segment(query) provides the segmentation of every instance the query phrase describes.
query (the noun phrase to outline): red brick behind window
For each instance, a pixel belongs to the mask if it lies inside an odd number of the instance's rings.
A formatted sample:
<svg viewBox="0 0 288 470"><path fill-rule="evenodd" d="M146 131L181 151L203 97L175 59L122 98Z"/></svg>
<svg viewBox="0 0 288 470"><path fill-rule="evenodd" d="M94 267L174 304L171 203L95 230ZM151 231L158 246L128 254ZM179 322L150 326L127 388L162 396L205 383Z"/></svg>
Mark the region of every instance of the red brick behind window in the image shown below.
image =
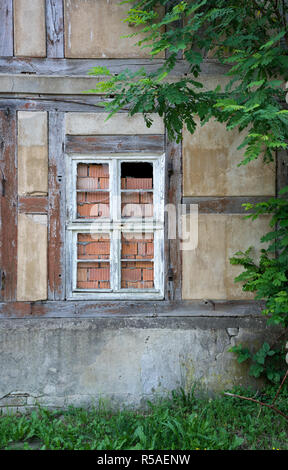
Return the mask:
<svg viewBox="0 0 288 470"><path fill-rule="evenodd" d="M78 234L77 251L78 259L109 259L110 255L110 242L109 235L104 234L100 235L93 234L93 236L89 234Z"/></svg>
<svg viewBox="0 0 288 470"><path fill-rule="evenodd" d="M154 287L154 271L152 262L121 262L121 288L129 288L148 289Z"/></svg>
<svg viewBox="0 0 288 470"><path fill-rule="evenodd" d="M110 263L78 263L77 272L77 288L88 289L110 289Z"/></svg>

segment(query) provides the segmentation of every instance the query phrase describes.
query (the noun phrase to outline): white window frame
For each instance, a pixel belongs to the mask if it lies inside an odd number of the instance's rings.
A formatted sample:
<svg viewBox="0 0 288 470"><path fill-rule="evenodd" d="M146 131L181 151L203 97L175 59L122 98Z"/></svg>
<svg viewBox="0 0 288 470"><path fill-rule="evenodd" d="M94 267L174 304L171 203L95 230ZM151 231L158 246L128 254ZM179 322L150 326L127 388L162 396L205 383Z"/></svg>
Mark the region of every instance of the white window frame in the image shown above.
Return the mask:
<svg viewBox="0 0 288 470"><path fill-rule="evenodd" d="M91 155L79 154L66 154L66 173L67 177L66 206L67 210L66 231L66 296L68 300L112 300L116 299L131 300L159 300L164 298L164 199L165 177L165 154L158 155L130 153L126 154L95 154ZM154 289L121 289L121 232L130 232L141 233L145 232L154 234L154 258L146 261L154 262ZM99 260L110 263L110 283L111 289L82 289L76 288L77 276L77 233L91 233L110 233L110 260ZM153 163L153 200L154 216L150 219L129 218L126 222L121 216L121 162L148 162ZM98 219L77 219L76 183L77 179L77 167L79 163L89 164L98 163L109 164L109 181L110 203L110 217Z"/></svg>

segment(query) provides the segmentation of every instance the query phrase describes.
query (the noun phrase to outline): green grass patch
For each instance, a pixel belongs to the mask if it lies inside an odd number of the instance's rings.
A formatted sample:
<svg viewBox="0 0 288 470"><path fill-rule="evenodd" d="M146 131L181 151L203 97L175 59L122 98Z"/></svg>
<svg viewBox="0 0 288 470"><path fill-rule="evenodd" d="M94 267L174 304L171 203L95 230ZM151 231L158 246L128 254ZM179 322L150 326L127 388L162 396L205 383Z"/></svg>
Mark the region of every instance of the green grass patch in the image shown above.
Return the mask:
<svg viewBox="0 0 288 470"><path fill-rule="evenodd" d="M44 449L57 450L61 449L76 450L125 450L129 449L150 450L190 450L199 449L204 450L265 449L269 450L273 449L288 450L288 425L286 420L269 409L250 402L231 397L223 396L212 398L196 398L193 392L187 395L182 390L173 393L171 398L161 400L156 403L148 403L146 412L123 410L115 412L102 407L87 409L70 407L66 410L51 411L41 407L25 415L0 415L0 449ZM269 388L259 393L236 389L235 392L271 403L275 394L275 388ZM277 407L288 415L288 386L277 399Z"/></svg>

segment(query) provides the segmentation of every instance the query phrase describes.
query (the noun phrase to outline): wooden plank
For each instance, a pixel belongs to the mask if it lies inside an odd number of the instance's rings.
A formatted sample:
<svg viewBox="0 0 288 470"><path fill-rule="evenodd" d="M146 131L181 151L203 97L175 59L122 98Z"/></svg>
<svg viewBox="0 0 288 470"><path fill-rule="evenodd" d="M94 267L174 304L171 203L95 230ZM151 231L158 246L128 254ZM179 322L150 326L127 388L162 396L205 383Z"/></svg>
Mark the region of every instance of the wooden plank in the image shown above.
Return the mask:
<svg viewBox="0 0 288 470"><path fill-rule="evenodd" d="M180 225L180 214L182 190L182 145L175 142L169 141L167 134L166 136L166 175L168 180L168 184L166 184L166 204L169 204L170 210L170 214L168 214L168 220L169 224L168 231L165 238L168 239L168 254L166 249L166 256L168 255L168 268L166 274L165 284L168 286L170 293L168 292L170 300L181 300L182 296L182 257L179 233L178 228ZM175 225L175 231L171 229L171 223Z"/></svg>
<svg viewBox="0 0 288 470"><path fill-rule="evenodd" d="M99 151L109 152L113 153L134 151L139 152L139 151L154 152L164 152L164 135L120 135L118 136L112 135L82 136L66 135L65 149L67 153L79 153L92 154Z"/></svg>
<svg viewBox="0 0 288 470"><path fill-rule="evenodd" d="M63 0L46 0L46 23L47 45L47 58L64 58L64 27L63 4Z"/></svg>
<svg viewBox="0 0 288 470"><path fill-rule="evenodd" d="M10 74L8 73L19 74L21 73L26 74L50 75L71 76L79 75L86 76L88 71L93 67L106 66L113 73L118 74L128 69L134 72L144 67L147 72L154 72L165 62L161 59L75 59L31 58L27 59L19 57L11 58L0 57L0 65L1 73ZM229 67L221 64L214 59L207 59L201 66L201 73L209 75L215 75L222 74L228 71ZM173 70L172 75L176 77L182 76L189 73L189 64L182 60L178 60Z"/></svg>
<svg viewBox="0 0 288 470"><path fill-rule="evenodd" d="M19 197L18 204L18 209L20 213L28 213L43 214L47 214L48 210L48 199L47 197L43 197L21 196L23 197Z"/></svg>
<svg viewBox="0 0 288 470"><path fill-rule="evenodd" d="M0 5L0 57L6 57L13 56L13 0L1 0Z"/></svg>
<svg viewBox="0 0 288 470"><path fill-rule="evenodd" d="M173 318L174 323L176 318L184 317L193 319L199 317L206 319L208 327L210 319L214 317L219 319L244 318L263 317L261 310L265 307L265 302L247 301L220 301L215 303L206 301L179 301L175 302L167 301L157 301L149 302L137 301L133 302L129 301L112 301L108 302L104 301L43 301L41 302L0 302L0 318L57 318L89 318L99 319L104 317L109 318L114 322L117 317L121 319L129 318L144 321L146 317L153 319L152 327L157 317L168 317Z"/></svg>
<svg viewBox="0 0 288 470"><path fill-rule="evenodd" d="M17 275L17 168L16 137L17 133L16 126L16 112L8 108L6 111L0 111L1 161L0 159L1 181L1 275L2 280L1 291L1 299L8 301L16 300Z"/></svg>
<svg viewBox="0 0 288 470"><path fill-rule="evenodd" d="M288 185L288 151L286 150L282 150L278 152L277 151L276 168L276 194L279 195L279 191L283 188Z"/></svg>
<svg viewBox="0 0 288 470"><path fill-rule="evenodd" d="M248 203L256 204L256 203L268 201L271 198L268 196L231 196L215 197L213 196L209 197L202 196L204 197L182 197L182 204L186 205L186 214L190 213L190 205L198 205L198 209L199 213L207 214L212 213L235 214L241 214L248 213L242 205Z"/></svg>
<svg viewBox="0 0 288 470"><path fill-rule="evenodd" d="M53 300L63 300L65 297L65 162L63 153L64 133L64 113L52 112L49 115L49 153L48 176L48 299Z"/></svg>

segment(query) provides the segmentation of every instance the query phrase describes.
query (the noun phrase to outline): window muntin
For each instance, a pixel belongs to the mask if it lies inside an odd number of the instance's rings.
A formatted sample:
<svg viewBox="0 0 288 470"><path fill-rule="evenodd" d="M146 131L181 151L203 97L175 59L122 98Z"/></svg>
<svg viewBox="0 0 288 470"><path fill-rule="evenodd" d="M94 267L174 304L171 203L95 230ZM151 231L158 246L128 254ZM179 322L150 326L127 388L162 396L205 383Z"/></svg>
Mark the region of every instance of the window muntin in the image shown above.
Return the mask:
<svg viewBox="0 0 288 470"><path fill-rule="evenodd" d="M79 155L67 156L68 170L67 200L68 204L67 241L69 249L67 255L67 271L73 273L67 284L67 298L90 299L162 299L164 294L164 156L137 156L116 154L118 156L96 156L92 158Z"/></svg>

